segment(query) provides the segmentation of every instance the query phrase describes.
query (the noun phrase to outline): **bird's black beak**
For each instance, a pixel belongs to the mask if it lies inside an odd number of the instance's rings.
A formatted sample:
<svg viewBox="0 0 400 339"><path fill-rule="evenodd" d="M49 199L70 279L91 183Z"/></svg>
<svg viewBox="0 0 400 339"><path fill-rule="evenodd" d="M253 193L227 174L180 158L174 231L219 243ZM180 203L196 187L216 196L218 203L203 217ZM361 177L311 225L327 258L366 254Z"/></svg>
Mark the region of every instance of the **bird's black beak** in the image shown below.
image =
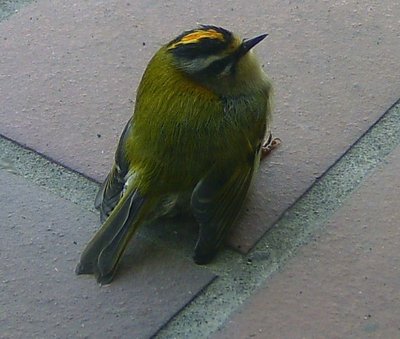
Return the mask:
<svg viewBox="0 0 400 339"><path fill-rule="evenodd" d="M251 39L244 39L240 48L241 55L243 55L245 54L257 44L262 41L262 40L268 36L268 34L264 34L262 35L261 35Z"/></svg>

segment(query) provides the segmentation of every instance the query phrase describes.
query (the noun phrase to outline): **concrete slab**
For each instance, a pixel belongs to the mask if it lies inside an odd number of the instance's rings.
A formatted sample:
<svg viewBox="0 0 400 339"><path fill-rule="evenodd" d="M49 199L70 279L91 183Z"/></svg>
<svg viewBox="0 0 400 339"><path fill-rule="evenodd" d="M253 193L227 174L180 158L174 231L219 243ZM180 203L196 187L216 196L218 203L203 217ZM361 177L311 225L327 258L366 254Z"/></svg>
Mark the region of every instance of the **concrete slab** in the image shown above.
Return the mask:
<svg viewBox="0 0 400 339"><path fill-rule="evenodd" d="M290 261L281 273L276 273L231 319L214 338L398 338L400 334L399 318L400 300L399 290L400 286L400 259L398 253L398 245L400 241L399 221L400 217L399 203L400 185L398 178L400 171L400 146L387 158L387 164L375 171L345 203L331 219L323 232L315 236L314 241L300 250L295 258Z"/></svg>
<svg viewBox="0 0 400 339"><path fill-rule="evenodd" d="M0 259L1 263L0 276L1 293L0 304L0 338L34 337L43 338L52 337L65 338L70 337L79 338L83 337L104 338L116 337L127 338L149 338L175 314L199 293L214 277L210 272L193 264L175 252L161 247L143 238L137 240L129 249L116 280L109 286L99 287L92 276L75 276L74 271L81 250L98 225L98 216L84 210L28 182L19 176L0 170L0 199L1 203L0 222L2 233L0 240Z"/></svg>
<svg viewBox="0 0 400 339"><path fill-rule="evenodd" d="M0 21L3 20L12 15L18 13L19 9L33 0L2 0L0 3Z"/></svg>
<svg viewBox="0 0 400 339"><path fill-rule="evenodd" d="M268 32L270 38L256 48L277 88L275 131L284 141L281 148L264 164L246 208L230 241L231 245L244 252L248 251L260 237L295 200L384 112L397 100L400 87L398 24L400 4L389 0L368 2L368 5L354 1L346 1L338 3L306 1L299 3L274 0L267 3L261 0L245 4L239 0L215 3L211 11L208 3L176 2L161 3L109 1L105 3L92 0L69 5L59 0L43 0L25 7L17 14L0 23L1 56L0 61L0 133L54 159L63 164L98 180L102 179L109 169L118 137L125 123L131 115L135 89L148 60L160 45L184 29L194 26L197 22L218 24L235 30L245 36Z"/></svg>

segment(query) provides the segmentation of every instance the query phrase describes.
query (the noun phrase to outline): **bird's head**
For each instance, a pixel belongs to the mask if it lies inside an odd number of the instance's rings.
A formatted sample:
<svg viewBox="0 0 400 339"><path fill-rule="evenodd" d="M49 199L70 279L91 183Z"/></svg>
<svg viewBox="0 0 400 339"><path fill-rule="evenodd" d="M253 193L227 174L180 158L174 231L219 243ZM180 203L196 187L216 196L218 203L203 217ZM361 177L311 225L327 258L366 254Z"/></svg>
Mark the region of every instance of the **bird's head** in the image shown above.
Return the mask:
<svg viewBox="0 0 400 339"><path fill-rule="evenodd" d="M213 89L218 92L243 92L245 87L259 86L258 81L264 81L264 75L259 64L251 51L251 49L268 35L264 34L251 39L242 39L227 30L220 27L207 25L203 25L198 28L184 32L170 42L166 46L166 52L171 54L174 65L193 79Z"/></svg>

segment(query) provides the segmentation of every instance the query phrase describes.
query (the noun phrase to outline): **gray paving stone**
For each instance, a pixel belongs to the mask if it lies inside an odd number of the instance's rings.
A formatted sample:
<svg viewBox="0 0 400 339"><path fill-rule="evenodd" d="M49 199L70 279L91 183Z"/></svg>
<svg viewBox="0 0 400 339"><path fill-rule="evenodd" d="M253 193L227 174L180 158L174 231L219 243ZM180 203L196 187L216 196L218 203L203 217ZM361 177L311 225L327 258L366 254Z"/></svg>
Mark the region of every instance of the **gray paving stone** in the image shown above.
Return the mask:
<svg viewBox="0 0 400 339"><path fill-rule="evenodd" d="M387 164L372 173L357 191L351 195L326 226L326 230L315 236L314 241L302 248L280 273L276 273L225 325L214 338L395 338L400 337L399 315L400 303L400 259L399 255L400 231L399 227L400 213L399 204L400 184L399 180L400 166L400 147L397 147L387 159Z"/></svg>
<svg viewBox="0 0 400 339"><path fill-rule="evenodd" d="M181 258L177 253L162 248L142 237L134 241L123 261L119 274L110 286L99 287L92 276L75 276L74 271L81 250L98 225L98 216L81 209L76 205L55 196L29 183L19 176L0 170L0 226L1 230L0 245L0 338L19 338L30 337L43 338L56 337L60 338L77 337L109 338L113 337L134 338L147 338L153 334L215 277L210 272L195 265L189 260Z"/></svg>
<svg viewBox="0 0 400 339"><path fill-rule="evenodd" d="M400 3L387 0L364 3L355 1L329 2L304 1L300 2L259 0L247 3L238 0L215 2L211 9L207 2L189 2L179 1L150 3L146 1L124 2L116 1L100 2L92 0L68 4L60 0L42 0L23 8L19 13L0 23L0 133L54 159L63 164L98 180L103 179L110 167L117 139L132 110L135 89L148 60L160 45L184 29L194 26L198 22L219 24L248 37L265 31L270 34L267 40L257 47L257 52L275 83L276 91L275 131L283 140L283 145L263 164L246 208L230 240L231 245L246 252L292 203L354 143L398 98L400 87L398 20L400 16Z"/></svg>

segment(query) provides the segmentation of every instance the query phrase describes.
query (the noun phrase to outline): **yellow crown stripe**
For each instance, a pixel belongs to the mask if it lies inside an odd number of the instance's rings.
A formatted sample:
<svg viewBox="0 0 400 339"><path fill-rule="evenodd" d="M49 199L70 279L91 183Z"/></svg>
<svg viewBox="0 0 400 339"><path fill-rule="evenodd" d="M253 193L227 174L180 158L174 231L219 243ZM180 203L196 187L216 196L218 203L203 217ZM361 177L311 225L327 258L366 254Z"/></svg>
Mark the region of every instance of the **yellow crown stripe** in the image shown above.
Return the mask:
<svg viewBox="0 0 400 339"><path fill-rule="evenodd" d="M223 34L213 29L209 29L211 30L197 30L188 34L184 36L177 42L176 42L170 46L169 45L169 49L172 49L179 45L186 44L195 43L199 42L200 39L206 38L213 39L217 39L223 41L224 41L224 37Z"/></svg>

